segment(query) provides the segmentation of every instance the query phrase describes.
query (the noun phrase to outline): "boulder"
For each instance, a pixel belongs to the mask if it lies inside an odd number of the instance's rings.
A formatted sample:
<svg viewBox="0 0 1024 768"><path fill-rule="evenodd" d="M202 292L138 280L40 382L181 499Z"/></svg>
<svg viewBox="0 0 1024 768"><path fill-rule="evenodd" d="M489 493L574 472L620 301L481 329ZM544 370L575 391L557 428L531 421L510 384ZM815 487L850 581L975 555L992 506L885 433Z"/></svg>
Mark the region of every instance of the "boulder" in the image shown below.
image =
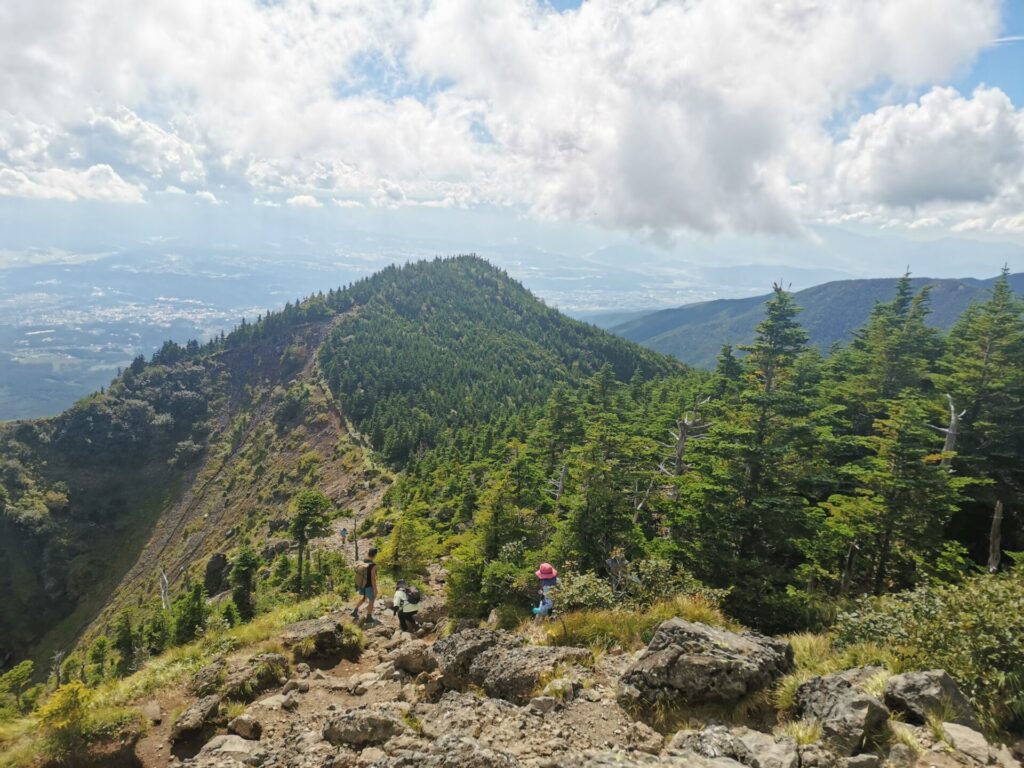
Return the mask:
<svg viewBox="0 0 1024 768"><path fill-rule="evenodd" d="M276 653L265 653L250 658L240 666L236 667L229 672L225 679L221 690L224 697L238 701L250 701L257 695L279 684L280 679L288 675L289 664L285 657Z"/></svg>
<svg viewBox="0 0 1024 768"><path fill-rule="evenodd" d="M141 708L141 713L146 720L152 725L157 725L161 723L163 716L161 707L158 701L155 700L145 703Z"/></svg>
<svg viewBox="0 0 1024 768"><path fill-rule="evenodd" d="M296 658L310 659L323 658L343 658L354 661L358 659L362 649L362 643L358 630L349 625L345 625L333 618L317 618L288 625L281 636L281 643L292 652Z"/></svg>
<svg viewBox="0 0 1024 768"><path fill-rule="evenodd" d="M890 749L886 761L887 768L914 768L917 762L917 755L911 747L902 743L895 743Z"/></svg>
<svg viewBox="0 0 1024 768"><path fill-rule="evenodd" d="M882 731L888 719L889 711L878 699L863 692L859 686L873 675L879 673L882 669L868 667L855 669L813 678L798 686L795 697L798 713L803 717L816 719L822 723L822 740L836 754L842 756L852 756L863 747L867 738Z"/></svg>
<svg viewBox="0 0 1024 768"><path fill-rule="evenodd" d="M740 633L674 618L662 623L645 651L626 671L620 680L618 696L620 704L626 706L647 705L661 702L672 705L734 704L747 695L764 689L793 667L792 647L784 641L751 633Z"/></svg>
<svg viewBox="0 0 1024 768"><path fill-rule="evenodd" d="M974 729L955 723L947 722L942 725L944 738L955 750L964 754L982 765L988 765L991 757L989 744L984 736Z"/></svg>
<svg viewBox="0 0 1024 768"><path fill-rule="evenodd" d="M196 696L203 697L210 695L218 691L227 674L227 665L223 659L218 659L203 667L194 675L190 686L191 690Z"/></svg>
<svg viewBox="0 0 1024 768"><path fill-rule="evenodd" d="M207 562L204 574L204 586L207 594L212 596L219 594L229 588L228 580L228 576L230 569L230 564L225 553L216 553L210 557Z"/></svg>
<svg viewBox="0 0 1024 768"><path fill-rule="evenodd" d="M876 755L872 753L865 753L847 757L842 764L843 768L880 768L881 764L880 758Z"/></svg>
<svg viewBox="0 0 1024 768"><path fill-rule="evenodd" d="M727 728L721 725L708 727L701 730L678 731L672 738L669 744L669 749L673 752L690 752L709 758L727 757L747 765L752 765L753 754L747 745Z"/></svg>
<svg viewBox="0 0 1024 768"><path fill-rule="evenodd" d="M323 732L323 738L335 746L345 745L360 748L366 746L382 744L405 730L403 723L397 718L388 713L365 710L350 710L330 719Z"/></svg>
<svg viewBox="0 0 1024 768"><path fill-rule="evenodd" d="M741 727L733 729L734 736L743 742L754 758L750 761L751 768L800 768L800 756L796 740L787 736L775 737L749 728Z"/></svg>
<svg viewBox="0 0 1024 768"><path fill-rule="evenodd" d="M419 640L403 644L387 657L393 662L395 668L411 675L418 675L422 673L431 671L437 667L437 660L427 643Z"/></svg>
<svg viewBox="0 0 1024 768"><path fill-rule="evenodd" d="M215 736L200 749L199 757L228 759L244 763L264 752L258 742L245 739L237 735L228 734Z"/></svg>
<svg viewBox="0 0 1024 768"><path fill-rule="evenodd" d="M542 715L552 711L560 705L560 700L550 696L540 696L532 698L529 702L530 709Z"/></svg>
<svg viewBox="0 0 1024 768"><path fill-rule="evenodd" d="M518 759L508 753L486 746L472 737L447 735L428 745L423 745L419 750L400 750L394 755L384 756L369 764L373 768L518 768L522 765ZM364 750L362 755L366 755L369 750Z"/></svg>
<svg viewBox="0 0 1024 768"><path fill-rule="evenodd" d="M445 687L458 690L470 684L469 671L475 658L485 651L494 647L512 648L521 644L522 640L504 632L486 629L468 629L450 635L436 642L432 648L442 674L441 681Z"/></svg>
<svg viewBox="0 0 1024 768"><path fill-rule="evenodd" d="M262 723L250 714L243 714L236 717L229 722L228 727L229 731L246 739L259 740L262 734Z"/></svg>
<svg viewBox="0 0 1024 768"><path fill-rule="evenodd" d="M480 687L490 696L519 704L526 703L542 684L542 680L560 666L580 663L584 664L592 662L593 656L589 650L580 648L537 646L494 646L485 650L473 659L468 672L470 681Z"/></svg>
<svg viewBox="0 0 1024 768"><path fill-rule="evenodd" d="M204 697L193 703L181 714L172 727L171 736L171 741L177 741L183 738L195 736L209 726L218 713L221 698L217 693Z"/></svg>
<svg viewBox="0 0 1024 768"><path fill-rule="evenodd" d="M895 711L904 713L912 723L924 723L929 713L947 713L953 716L946 718L953 722L975 730L979 729L972 705L960 690L955 681L943 670L932 670L928 671L911 672L893 676L888 681L885 688L884 697L886 705Z"/></svg>
<svg viewBox="0 0 1024 768"><path fill-rule="evenodd" d="M743 764L727 757L711 758L692 752L680 752L664 756L653 756L641 753L629 753L602 751L590 751L581 756L579 760L571 763L576 768L742 768Z"/></svg>

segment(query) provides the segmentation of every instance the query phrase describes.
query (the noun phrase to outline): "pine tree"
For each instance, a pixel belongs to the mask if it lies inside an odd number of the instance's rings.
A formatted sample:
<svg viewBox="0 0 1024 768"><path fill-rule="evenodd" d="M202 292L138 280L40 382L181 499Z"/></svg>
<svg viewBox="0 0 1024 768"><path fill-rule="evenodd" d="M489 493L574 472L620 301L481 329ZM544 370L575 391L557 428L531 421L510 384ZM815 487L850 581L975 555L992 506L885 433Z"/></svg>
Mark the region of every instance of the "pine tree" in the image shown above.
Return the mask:
<svg viewBox="0 0 1024 768"><path fill-rule="evenodd" d="M332 504L329 498L319 491L307 489L302 491L292 502L292 516L289 526L289 534L298 546L297 561L296 591L301 593L303 588L303 574L304 556L308 543L311 539L325 536L330 533L330 528Z"/></svg>
<svg viewBox="0 0 1024 768"><path fill-rule="evenodd" d="M195 639L200 631L205 627L209 612L206 602L206 594L202 581L193 580L186 585L185 589L175 600L172 605L172 638L175 645L182 645Z"/></svg>
<svg viewBox="0 0 1024 768"><path fill-rule="evenodd" d="M137 642L137 637L133 627L130 612L123 610L117 615L112 628L112 648L118 654L115 669L115 673L120 677L128 676L134 669L135 657Z"/></svg>
<svg viewBox="0 0 1024 768"><path fill-rule="evenodd" d="M232 588L232 599L242 621L250 621L256 612L253 602L253 594L255 587L255 575L263 561L246 541L239 549L234 558L229 576L229 581Z"/></svg>

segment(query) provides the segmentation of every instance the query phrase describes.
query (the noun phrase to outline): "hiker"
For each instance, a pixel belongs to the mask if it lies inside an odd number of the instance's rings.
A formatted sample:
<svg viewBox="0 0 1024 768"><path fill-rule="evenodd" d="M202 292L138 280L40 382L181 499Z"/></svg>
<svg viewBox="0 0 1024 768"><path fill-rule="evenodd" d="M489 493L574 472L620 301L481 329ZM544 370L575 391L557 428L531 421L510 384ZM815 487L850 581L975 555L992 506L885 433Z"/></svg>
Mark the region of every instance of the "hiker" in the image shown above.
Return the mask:
<svg viewBox="0 0 1024 768"><path fill-rule="evenodd" d="M341 542L343 546L347 544L348 535L348 531L347 527L342 527L339 532L340 538L341 538Z"/></svg>
<svg viewBox="0 0 1024 768"><path fill-rule="evenodd" d="M398 617L401 631L415 633L419 627L416 616L421 598L421 594L415 586L410 586L405 579L398 581L392 601L392 610Z"/></svg>
<svg viewBox="0 0 1024 768"><path fill-rule="evenodd" d="M542 588L538 593L540 599L539 604L531 609L536 621L542 620L550 617L553 609L553 601Z"/></svg>
<svg viewBox="0 0 1024 768"><path fill-rule="evenodd" d="M544 594L547 595L550 589L558 585L558 571L549 563L542 563L535 573L536 577L540 580L541 588Z"/></svg>
<svg viewBox="0 0 1024 768"><path fill-rule="evenodd" d="M377 592L377 568L374 560L378 552L377 548L371 548L367 553L366 558L355 566L355 582L357 593L361 596L359 601L351 613L354 620L359 620L359 610L365 601L369 603L365 621L370 621L373 617L375 599Z"/></svg>

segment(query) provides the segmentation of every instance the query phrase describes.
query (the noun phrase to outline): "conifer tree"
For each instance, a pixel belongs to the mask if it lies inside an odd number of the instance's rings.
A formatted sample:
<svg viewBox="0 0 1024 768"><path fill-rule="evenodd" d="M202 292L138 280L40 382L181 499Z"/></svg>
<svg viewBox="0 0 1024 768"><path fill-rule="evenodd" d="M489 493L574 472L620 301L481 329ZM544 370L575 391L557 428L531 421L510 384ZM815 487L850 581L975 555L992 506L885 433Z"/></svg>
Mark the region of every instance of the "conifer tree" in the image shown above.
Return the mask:
<svg viewBox="0 0 1024 768"><path fill-rule="evenodd" d="M311 539L325 536L330 533L329 525L332 518L331 514L332 504L329 498L319 491L307 489L299 493L292 503L292 516L289 526L289 534L298 546L297 560L296 591L301 593L303 588L303 568L305 551Z"/></svg>

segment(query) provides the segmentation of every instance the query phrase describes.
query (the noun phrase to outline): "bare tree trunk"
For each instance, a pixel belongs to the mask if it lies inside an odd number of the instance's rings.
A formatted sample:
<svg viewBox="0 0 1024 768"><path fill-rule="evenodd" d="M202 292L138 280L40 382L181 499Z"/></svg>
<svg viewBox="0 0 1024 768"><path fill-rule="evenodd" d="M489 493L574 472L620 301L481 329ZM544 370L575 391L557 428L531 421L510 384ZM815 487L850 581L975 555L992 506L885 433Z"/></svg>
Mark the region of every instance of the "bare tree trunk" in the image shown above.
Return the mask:
<svg viewBox="0 0 1024 768"><path fill-rule="evenodd" d="M948 402L950 415L949 426L944 430L945 434L945 440L943 450L945 455L941 461L941 466L947 468L950 466L951 460L950 454L955 453L958 436L960 420L966 411L957 412L951 395L947 392L946 397Z"/></svg>
<svg viewBox="0 0 1024 768"><path fill-rule="evenodd" d="M297 580L297 593L301 594L302 590L303 569L304 544L300 539L298 549Z"/></svg>
<svg viewBox="0 0 1024 768"><path fill-rule="evenodd" d="M996 573L999 568L1001 557L1001 529L1003 517L1003 501L997 500L995 505L989 537L989 555L987 569L989 573Z"/></svg>
<svg viewBox="0 0 1024 768"><path fill-rule="evenodd" d="M159 578L160 595L162 606L165 611L170 609L169 592L169 581L165 571L161 567Z"/></svg>
<svg viewBox="0 0 1024 768"><path fill-rule="evenodd" d="M846 558L845 557L841 578L840 591L840 595L845 596L849 589L853 573L853 568L858 547L856 542L851 542Z"/></svg>

